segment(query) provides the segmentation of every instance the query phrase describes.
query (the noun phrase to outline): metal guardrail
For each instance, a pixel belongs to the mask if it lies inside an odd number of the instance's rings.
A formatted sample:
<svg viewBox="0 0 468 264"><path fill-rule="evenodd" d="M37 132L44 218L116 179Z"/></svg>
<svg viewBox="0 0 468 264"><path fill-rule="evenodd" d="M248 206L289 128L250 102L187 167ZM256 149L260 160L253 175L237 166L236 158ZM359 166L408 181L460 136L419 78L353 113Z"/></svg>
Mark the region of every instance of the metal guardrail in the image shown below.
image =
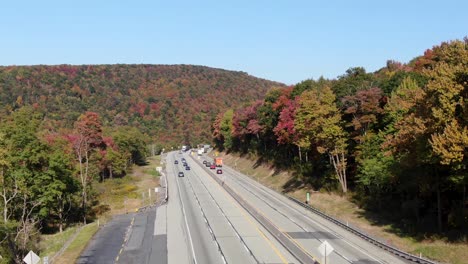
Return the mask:
<svg viewBox="0 0 468 264"><path fill-rule="evenodd" d="M165 173L161 172L161 173L164 177L164 182L165 194L164 203L167 203L168 201L168 190L167 175Z"/></svg>
<svg viewBox="0 0 468 264"><path fill-rule="evenodd" d="M55 253L54 255L49 258L49 264L51 264L55 263L55 259L61 256L64 252L75 239L79 234L85 225L81 225L81 223L79 227L70 238L68 238L60 249L60 250Z"/></svg>
<svg viewBox="0 0 468 264"><path fill-rule="evenodd" d="M164 203L167 203L168 201L169 196L168 195L168 184L167 177L166 173L165 173L162 171L166 169L166 165L165 167L164 165L163 170L161 170L161 173L164 177L165 196ZM165 155L161 155L161 164L162 166L165 162L167 164L165 159L166 159L167 154Z"/></svg>
<svg viewBox="0 0 468 264"><path fill-rule="evenodd" d="M436 264L438 263L427 259L419 257L403 251L391 246L379 241L344 223L339 220L332 217L309 205L304 203L293 197L289 196L285 194L281 194L283 195L301 206L307 209L333 223L356 235L369 242L393 254L405 259L416 263L427 264Z"/></svg>

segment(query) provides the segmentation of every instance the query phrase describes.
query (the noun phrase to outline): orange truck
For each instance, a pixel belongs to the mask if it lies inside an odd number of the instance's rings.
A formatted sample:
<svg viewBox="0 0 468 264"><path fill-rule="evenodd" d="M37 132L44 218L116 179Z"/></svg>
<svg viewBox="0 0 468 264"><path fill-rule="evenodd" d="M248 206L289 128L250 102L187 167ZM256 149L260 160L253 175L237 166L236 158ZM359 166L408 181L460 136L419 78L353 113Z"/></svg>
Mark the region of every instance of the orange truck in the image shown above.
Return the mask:
<svg viewBox="0 0 468 264"><path fill-rule="evenodd" d="M214 160L214 162L217 168L218 167L222 167L222 162L223 164L222 159L221 157L216 157Z"/></svg>

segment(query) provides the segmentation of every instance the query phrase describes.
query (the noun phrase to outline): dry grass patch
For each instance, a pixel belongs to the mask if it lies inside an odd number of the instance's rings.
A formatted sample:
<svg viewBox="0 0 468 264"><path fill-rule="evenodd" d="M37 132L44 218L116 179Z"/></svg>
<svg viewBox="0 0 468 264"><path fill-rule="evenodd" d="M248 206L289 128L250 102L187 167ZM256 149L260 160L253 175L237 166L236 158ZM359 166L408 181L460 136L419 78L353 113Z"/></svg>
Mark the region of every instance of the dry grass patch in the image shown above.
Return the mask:
<svg viewBox="0 0 468 264"><path fill-rule="evenodd" d="M150 204L156 202L156 197L154 194L154 188L159 186L159 177L157 176L155 168L159 164L160 160L159 156L148 158L148 165L142 166L134 166L130 175L120 179L112 179L96 184L96 188L100 194L98 199L103 207L108 207L109 210L102 216L106 219L114 215L133 212L139 208ZM150 188L151 194L147 193Z"/></svg>
<svg viewBox="0 0 468 264"><path fill-rule="evenodd" d="M134 167L133 177L139 180L135 183L137 187L137 191L140 196L141 206L145 206L152 203L156 202L157 197L153 189L159 186L159 173L156 172L156 167L160 166L160 156L153 157L148 158L148 164L144 166L138 167ZM151 195L151 197L148 196Z"/></svg>

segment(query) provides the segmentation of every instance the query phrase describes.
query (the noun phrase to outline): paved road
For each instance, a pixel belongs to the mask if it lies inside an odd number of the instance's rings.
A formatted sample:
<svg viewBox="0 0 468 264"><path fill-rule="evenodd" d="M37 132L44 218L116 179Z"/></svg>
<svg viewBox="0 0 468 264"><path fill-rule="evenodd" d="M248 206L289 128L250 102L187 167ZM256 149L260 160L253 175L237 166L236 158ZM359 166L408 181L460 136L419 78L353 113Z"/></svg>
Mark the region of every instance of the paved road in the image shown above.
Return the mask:
<svg viewBox="0 0 468 264"><path fill-rule="evenodd" d="M114 263L143 264L148 263L163 264L167 264L167 226L166 222L167 214L167 204L159 203L146 208L141 208L138 212L116 216L97 232L90 243L80 257L77 262L81 264L101 264ZM164 192L165 188L160 188Z"/></svg>
<svg viewBox="0 0 468 264"><path fill-rule="evenodd" d="M166 170L169 194L169 203L156 207L152 207L138 213L119 216L99 231L77 263L159 263L163 264L248 263L300 263L298 251L311 259L304 263L312 263L312 258L324 263L317 247L326 240L334 249L327 259L327 263L405 263L404 261L374 246L303 208L281 195L267 188L227 166L223 166L223 174L217 175L214 170L207 169L202 163L203 158L193 157L187 153L181 154L170 152L166 159ZM192 170L185 170L181 162L182 157L186 159ZM283 237L288 241L280 243L275 237ZM185 177L177 177L178 172L184 172ZM234 198L225 190L235 193ZM247 212L253 208L257 213ZM180 164L173 164L176 159Z"/></svg>
<svg viewBox="0 0 468 264"><path fill-rule="evenodd" d="M112 264L116 263L135 264L153 263L160 264L167 264L167 236L162 228L156 230L156 223L160 223L165 226L165 206L161 206L157 208L152 207L142 212L117 216L98 231L86 249L81 255L77 262L80 264Z"/></svg>
<svg viewBox="0 0 468 264"><path fill-rule="evenodd" d="M189 158L187 154L172 154L168 155L167 167L170 197L168 207L168 263L298 263L296 259L286 250L220 186L216 183L202 167ZM187 161L192 170L185 170L181 163L183 156ZM185 177L172 177L169 175L176 175L180 171L184 172ZM173 164L175 159L179 161L178 165Z"/></svg>
<svg viewBox="0 0 468 264"><path fill-rule="evenodd" d="M124 242L125 236L134 214L127 214L125 215L120 215L115 217L98 231L90 242L77 261L80 264L113 264Z"/></svg>
<svg viewBox="0 0 468 264"><path fill-rule="evenodd" d="M272 221L277 228L304 251L318 260L324 263L324 260L318 250L320 244L326 241L335 249L327 258L327 263L407 263L407 262L359 238L345 230L323 219L291 201L282 195L260 184L248 177L238 172L227 166L223 166L223 175L211 174L219 178L236 193L245 200L261 214Z"/></svg>
<svg viewBox="0 0 468 264"><path fill-rule="evenodd" d="M118 259L117 263L141 264L148 263L159 263L163 264L168 262L166 258L167 254L166 248L167 240L166 234L158 234L155 229L156 218L164 207L158 207L156 214L156 208L150 208L142 213L136 214L130 229L131 231L128 235L127 240Z"/></svg>

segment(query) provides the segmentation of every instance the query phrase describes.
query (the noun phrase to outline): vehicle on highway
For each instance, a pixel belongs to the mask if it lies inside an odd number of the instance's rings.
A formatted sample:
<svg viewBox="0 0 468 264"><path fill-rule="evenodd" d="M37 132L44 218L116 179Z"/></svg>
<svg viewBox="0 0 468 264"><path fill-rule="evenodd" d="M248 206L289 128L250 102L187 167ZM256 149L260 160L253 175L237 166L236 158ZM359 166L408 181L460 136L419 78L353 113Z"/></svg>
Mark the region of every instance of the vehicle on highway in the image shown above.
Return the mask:
<svg viewBox="0 0 468 264"><path fill-rule="evenodd" d="M174 164L178 164L178 160L176 160L175 159Z"/></svg>
<svg viewBox="0 0 468 264"><path fill-rule="evenodd" d="M208 145L205 144L203 147L204 153L207 153L209 148L212 146Z"/></svg>
<svg viewBox="0 0 468 264"><path fill-rule="evenodd" d="M211 165L210 161L209 163L208 161L205 165L206 167L210 167Z"/></svg>
<svg viewBox="0 0 468 264"><path fill-rule="evenodd" d="M179 172L178 175L178 177L184 177L184 173L183 172Z"/></svg>
<svg viewBox="0 0 468 264"><path fill-rule="evenodd" d="M210 169L215 169L216 167L213 163L210 167Z"/></svg>
<svg viewBox="0 0 468 264"><path fill-rule="evenodd" d="M217 157L214 159L214 163L216 164L216 167L222 167L223 162L221 157Z"/></svg>
<svg viewBox="0 0 468 264"><path fill-rule="evenodd" d="M218 174L222 174L222 172L223 174L222 169L217 169L216 172Z"/></svg>
<svg viewBox="0 0 468 264"><path fill-rule="evenodd" d="M181 161L184 162L187 160L185 158L181 158Z"/></svg>
<svg viewBox="0 0 468 264"><path fill-rule="evenodd" d="M208 162L205 160L204 159L203 164L206 164Z"/></svg>
<svg viewBox="0 0 468 264"><path fill-rule="evenodd" d="M190 170L190 167L188 166L185 167L186 170Z"/></svg>

